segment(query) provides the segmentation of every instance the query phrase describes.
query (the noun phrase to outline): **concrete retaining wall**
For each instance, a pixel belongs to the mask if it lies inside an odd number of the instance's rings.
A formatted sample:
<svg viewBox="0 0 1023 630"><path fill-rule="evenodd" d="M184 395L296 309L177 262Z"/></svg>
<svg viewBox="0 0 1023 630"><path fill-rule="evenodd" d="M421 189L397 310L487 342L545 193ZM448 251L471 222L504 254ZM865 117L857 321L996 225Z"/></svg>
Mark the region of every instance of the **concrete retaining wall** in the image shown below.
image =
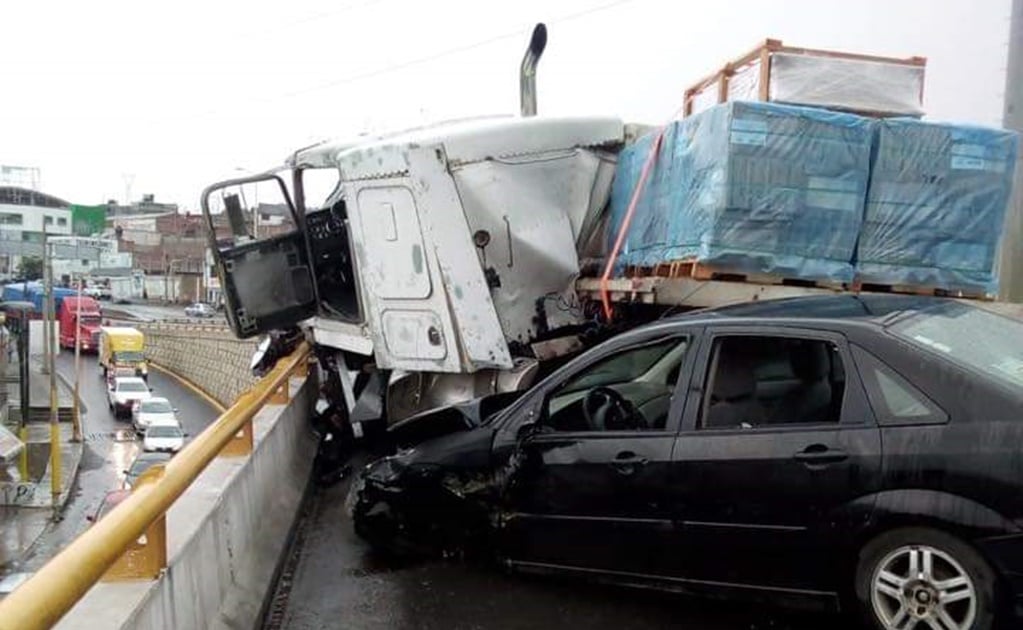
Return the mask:
<svg viewBox="0 0 1023 630"><path fill-rule="evenodd" d="M251 457L215 460L167 514L169 569L155 581L97 584L56 627L65 630L104 630L117 628L202 630L254 628L297 515L310 474L316 445L306 421L317 392L313 379L294 378L291 383L294 396L288 405L267 405L254 420L255 448Z"/></svg>
<svg viewBox="0 0 1023 630"><path fill-rule="evenodd" d="M146 335L147 357L157 364L167 368L197 384L225 406L230 406L237 397L255 382L249 370L250 360L256 348L256 342L251 340L239 340L223 327L180 324L135 324Z"/></svg>

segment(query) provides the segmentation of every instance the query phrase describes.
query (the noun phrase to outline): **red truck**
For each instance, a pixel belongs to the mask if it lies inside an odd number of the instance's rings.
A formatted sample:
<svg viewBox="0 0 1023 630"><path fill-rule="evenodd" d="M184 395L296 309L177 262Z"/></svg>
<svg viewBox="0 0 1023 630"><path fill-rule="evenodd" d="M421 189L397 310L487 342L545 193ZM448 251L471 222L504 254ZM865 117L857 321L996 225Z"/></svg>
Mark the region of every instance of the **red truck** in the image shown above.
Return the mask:
<svg viewBox="0 0 1023 630"><path fill-rule="evenodd" d="M101 314L99 304L94 298L86 296L68 296L62 300L58 309L58 318L60 325L60 347L74 349L76 338L76 319L81 351L96 351L99 345L99 339L101 324Z"/></svg>

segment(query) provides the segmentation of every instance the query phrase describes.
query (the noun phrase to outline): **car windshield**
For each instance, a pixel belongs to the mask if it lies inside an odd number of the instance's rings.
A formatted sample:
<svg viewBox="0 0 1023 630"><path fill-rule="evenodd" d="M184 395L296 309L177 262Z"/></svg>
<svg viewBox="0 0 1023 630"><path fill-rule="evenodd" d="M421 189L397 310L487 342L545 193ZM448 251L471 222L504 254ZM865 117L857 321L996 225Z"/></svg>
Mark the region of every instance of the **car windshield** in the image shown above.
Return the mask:
<svg viewBox="0 0 1023 630"><path fill-rule="evenodd" d="M178 438L183 436L182 430L178 428L179 427L158 425L150 427L147 431L147 437L158 438Z"/></svg>
<svg viewBox="0 0 1023 630"><path fill-rule="evenodd" d="M118 384L118 391L125 392L141 392L148 391L148 389L144 382L138 381L120 381Z"/></svg>
<svg viewBox="0 0 1023 630"><path fill-rule="evenodd" d="M678 339L670 339L614 355L585 370L582 374L564 385L560 393L565 394L608 385L638 380L669 352L679 345Z"/></svg>
<svg viewBox="0 0 1023 630"><path fill-rule="evenodd" d="M144 356L141 352L135 351L122 351L114 353L114 357L117 362L136 363L144 360Z"/></svg>
<svg viewBox="0 0 1023 630"><path fill-rule="evenodd" d="M916 345L938 353L955 363L981 372L997 381L1023 392L1023 322L986 311L976 307L951 302L936 308L921 312L895 322L889 329L896 335Z"/></svg>
<svg viewBox="0 0 1023 630"><path fill-rule="evenodd" d="M173 413L173 408L169 402L165 400L151 400L142 403L140 409L141 413L164 414Z"/></svg>

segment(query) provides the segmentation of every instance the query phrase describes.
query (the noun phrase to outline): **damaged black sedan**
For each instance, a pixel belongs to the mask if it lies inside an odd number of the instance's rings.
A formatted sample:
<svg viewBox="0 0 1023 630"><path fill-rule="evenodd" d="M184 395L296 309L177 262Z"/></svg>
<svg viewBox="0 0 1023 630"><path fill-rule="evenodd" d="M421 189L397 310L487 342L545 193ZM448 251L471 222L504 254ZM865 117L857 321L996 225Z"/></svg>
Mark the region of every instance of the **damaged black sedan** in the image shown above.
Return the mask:
<svg viewBox="0 0 1023 630"><path fill-rule="evenodd" d="M515 569L573 574L597 580L707 594L816 602L838 607L851 601L878 628L984 629L1018 608L1023 583L1023 323L960 301L898 296L843 295L755 303L670 318L624 334L576 358L521 396L507 395L421 414L391 428L397 452L369 465L354 481L347 503L358 533L379 549L458 556L482 552Z"/></svg>

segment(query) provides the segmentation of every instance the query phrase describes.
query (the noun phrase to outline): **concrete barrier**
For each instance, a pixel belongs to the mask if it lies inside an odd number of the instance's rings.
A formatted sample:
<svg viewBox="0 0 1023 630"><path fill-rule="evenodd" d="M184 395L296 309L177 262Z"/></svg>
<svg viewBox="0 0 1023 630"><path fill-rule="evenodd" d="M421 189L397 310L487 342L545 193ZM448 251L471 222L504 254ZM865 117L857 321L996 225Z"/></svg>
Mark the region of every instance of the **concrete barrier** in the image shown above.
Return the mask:
<svg viewBox="0 0 1023 630"><path fill-rule="evenodd" d="M252 340L238 340L225 328L197 324L169 324L155 323L135 325L146 335L146 352L147 358L196 384L222 404L228 406L257 380L251 375L249 364L257 343Z"/></svg>
<svg viewBox="0 0 1023 630"><path fill-rule="evenodd" d="M117 628L202 630L251 628L256 625L300 508L309 478L316 445L307 420L318 393L313 377L291 379L292 400L286 405L268 405L254 418L254 452L248 457L215 460L167 513L168 569L154 581L97 584L55 627L65 630L104 630Z"/></svg>

